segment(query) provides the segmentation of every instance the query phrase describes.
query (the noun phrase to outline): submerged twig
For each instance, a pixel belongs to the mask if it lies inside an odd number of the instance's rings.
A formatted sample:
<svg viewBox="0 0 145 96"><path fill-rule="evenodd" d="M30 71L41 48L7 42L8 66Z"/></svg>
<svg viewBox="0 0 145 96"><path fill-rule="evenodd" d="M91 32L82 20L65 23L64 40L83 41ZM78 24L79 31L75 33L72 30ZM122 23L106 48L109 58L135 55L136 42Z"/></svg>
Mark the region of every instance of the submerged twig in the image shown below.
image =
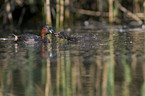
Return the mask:
<svg viewBox="0 0 145 96"><path fill-rule="evenodd" d="M17 41L18 40L18 36L14 34L12 34L15 38L12 40Z"/></svg>
<svg viewBox="0 0 145 96"><path fill-rule="evenodd" d="M0 40L6 41L9 40L17 41L18 40L18 36L14 34L11 34L15 37L13 38L0 38Z"/></svg>
<svg viewBox="0 0 145 96"><path fill-rule="evenodd" d="M0 40L6 41L9 40L15 40L12 38L0 38Z"/></svg>

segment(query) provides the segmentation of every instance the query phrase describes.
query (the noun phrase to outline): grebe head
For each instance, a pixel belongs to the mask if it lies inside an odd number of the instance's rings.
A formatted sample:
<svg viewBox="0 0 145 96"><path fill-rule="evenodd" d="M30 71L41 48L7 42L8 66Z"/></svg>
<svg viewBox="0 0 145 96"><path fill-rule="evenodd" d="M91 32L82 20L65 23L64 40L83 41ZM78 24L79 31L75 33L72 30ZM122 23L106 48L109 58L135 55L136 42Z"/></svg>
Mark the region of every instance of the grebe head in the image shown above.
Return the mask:
<svg viewBox="0 0 145 96"><path fill-rule="evenodd" d="M51 26L47 24L46 24L44 28L43 26L40 32L42 40L43 39L45 38L47 34L55 34L56 33L52 28L52 26Z"/></svg>
<svg viewBox="0 0 145 96"><path fill-rule="evenodd" d="M48 24L45 25L45 26L48 30L49 32L46 34L54 34L57 33L53 30L52 26L51 26Z"/></svg>

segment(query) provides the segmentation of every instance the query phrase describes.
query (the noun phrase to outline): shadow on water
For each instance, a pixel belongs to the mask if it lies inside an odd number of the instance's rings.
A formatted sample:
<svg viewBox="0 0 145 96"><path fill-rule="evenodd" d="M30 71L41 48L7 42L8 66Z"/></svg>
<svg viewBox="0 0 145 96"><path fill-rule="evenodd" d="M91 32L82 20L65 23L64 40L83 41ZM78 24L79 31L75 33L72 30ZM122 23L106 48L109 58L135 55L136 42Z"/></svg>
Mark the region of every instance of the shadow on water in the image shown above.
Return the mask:
<svg viewBox="0 0 145 96"><path fill-rule="evenodd" d="M134 31L130 31L131 29L124 30L121 28L108 26L110 27L102 29L98 28L94 29L90 28L86 29L80 28L75 28L76 33L71 35L80 38L80 42L74 43L69 43L64 40L58 40L53 42L46 45L42 44L30 45L20 45L11 41L0 41L0 94L3 96L11 95L16 96L64 96L131 96L145 96L145 74L144 38L145 34L143 30Z"/></svg>

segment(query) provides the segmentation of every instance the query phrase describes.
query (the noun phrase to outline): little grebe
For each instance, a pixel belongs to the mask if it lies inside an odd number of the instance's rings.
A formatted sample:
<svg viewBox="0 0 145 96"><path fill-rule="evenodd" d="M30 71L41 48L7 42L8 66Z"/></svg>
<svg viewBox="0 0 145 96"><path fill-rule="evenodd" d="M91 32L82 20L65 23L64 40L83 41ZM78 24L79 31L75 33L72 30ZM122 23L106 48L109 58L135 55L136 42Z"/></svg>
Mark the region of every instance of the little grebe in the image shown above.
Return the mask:
<svg viewBox="0 0 145 96"><path fill-rule="evenodd" d="M58 32L58 37L64 39L65 39L70 42L77 42L79 40L75 37L70 36L64 31L60 31L62 32Z"/></svg>
<svg viewBox="0 0 145 96"><path fill-rule="evenodd" d="M18 43L28 43L29 44L41 42L48 43L50 42L48 38L47 39L47 34L52 34L57 35L57 34L52 28L52 26L51 26L47 24L46 24L44 28L43 26L41 30L40 31L40 36L32 34L23 34L18 36L14 35L15 36L15 40L14 41Z"/></svg>
<svg viewBox="0 0 145 96"><path fill-rule="evenodd" d="M78 34L74 35L76 34L70 35L69 35L64 31L60 31L62 32L58 32L58 37L64 39L65 39L69 42L75 42L73 43L77 42L78 44L78 42L83 43L91 43L100 41L102 40L95 35L96 34L89 33L85 33L80 35Z"/></svg>

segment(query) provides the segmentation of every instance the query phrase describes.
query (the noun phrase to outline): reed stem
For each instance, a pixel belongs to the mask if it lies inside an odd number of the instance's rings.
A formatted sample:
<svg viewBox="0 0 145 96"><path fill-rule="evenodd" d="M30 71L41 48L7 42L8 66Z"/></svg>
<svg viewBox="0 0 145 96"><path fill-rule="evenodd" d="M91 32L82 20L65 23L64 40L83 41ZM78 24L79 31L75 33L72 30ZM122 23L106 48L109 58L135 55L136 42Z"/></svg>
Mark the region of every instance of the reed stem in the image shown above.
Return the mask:
<svg viewBox="0 0 145 96"><path fill-rule="evenodd" d="M109 22L112 23L113 23L113 0L109 0Z"/></svg>
<svg viewBox="0 0 145 96"><path fill-rule="evenodd" d="M50 4L50 0L46 0L46 13L45 11L46 15L46 23L52 25L52 22L51 19L52 21L51 16L51 11Z"/></svg>

